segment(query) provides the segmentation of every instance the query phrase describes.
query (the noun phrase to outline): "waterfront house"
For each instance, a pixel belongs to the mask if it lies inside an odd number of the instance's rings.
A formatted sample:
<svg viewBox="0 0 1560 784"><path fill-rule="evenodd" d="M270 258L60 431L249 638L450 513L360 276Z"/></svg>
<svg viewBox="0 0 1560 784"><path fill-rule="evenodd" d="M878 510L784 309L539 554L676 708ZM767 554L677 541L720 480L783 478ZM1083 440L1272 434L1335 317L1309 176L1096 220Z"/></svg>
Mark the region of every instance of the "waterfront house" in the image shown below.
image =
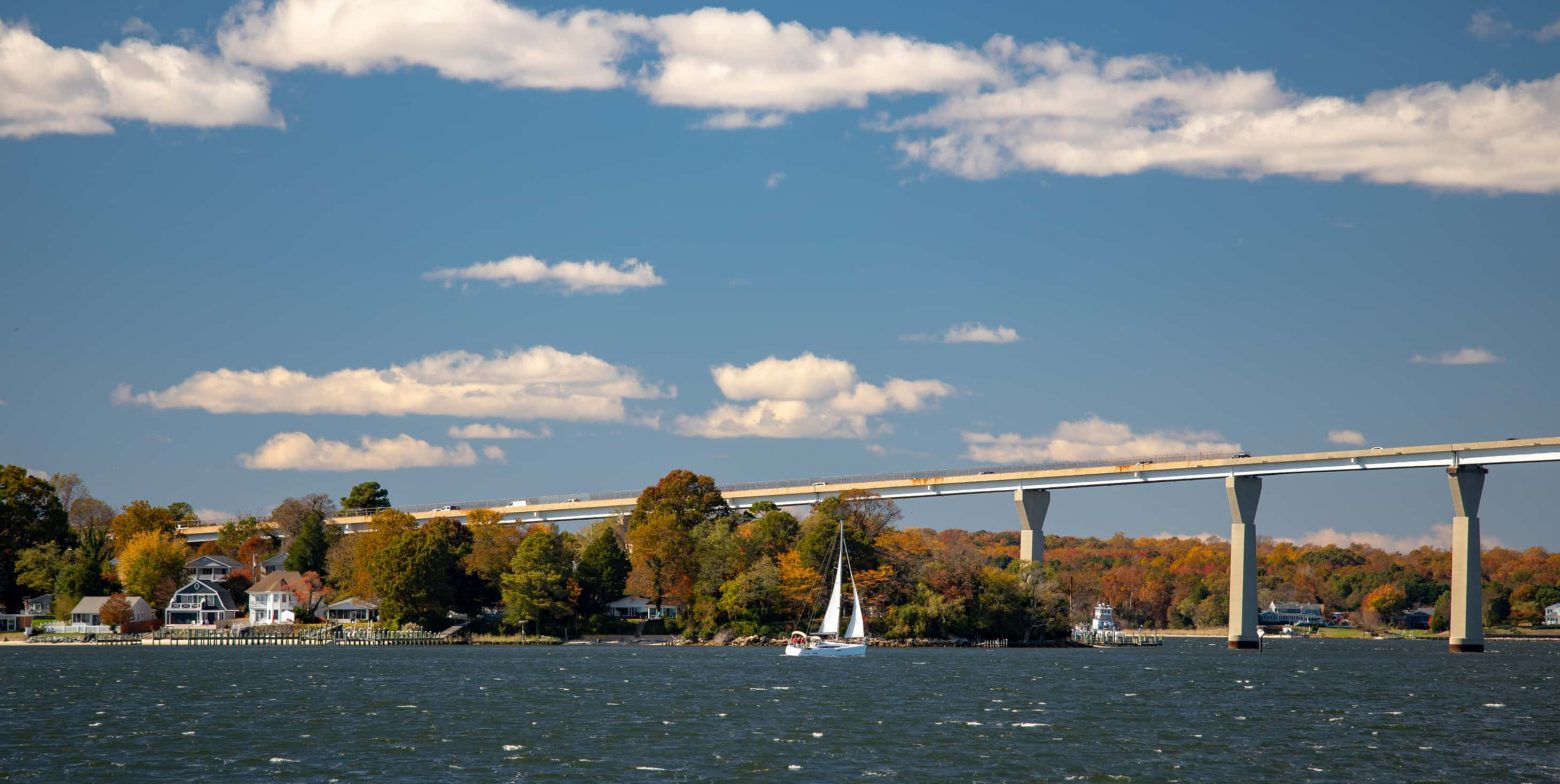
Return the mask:
<svg viewBox="0 0 1560 784"><path fill-rule="evenodd" d="M1560 602L1546 606L1544 610L1544 625L1560 626Z"/></svg>
<svg viewBox="0 0 1560 784"><path fill-rule="evenodd" d="M22 615L34 617L53 617L53 594L47 593L39 596L23 599Z"/></svg>
<svg viewBox="0 0 1560 784"><path fill-rule="evenodd" d="M268 575L282 570L284 566L287 554L285 550L266 559L260 563L260 571L262 575Z"/></svg>
<svg viewBox="0 0 1560 784"><path fill-rule="evenodd" d="M611 617L629 619L643 619L650 620L677 617L679 608L670 602L663 601L661 608L657 608L651 600L641 597L625 596L607 604L608 613Z"/></svg>
<svg viewBox="0 0 1560 784"><path fill-rule="evenodd" d="M220 555L200 555L186 563L186 569L191 579L214 583L226 581L233 570L241 569L243 565L236 560Z"/></svg>
<svg viewBox="0 0 1560 784"><path fill-rule="evenodd" d="M231 620L238 616L237 606L229 591L219 585L200 579L193 579L174 593L165 612L165 625L215 625L219 622Z"/></svg>
<svg viewBox="0 0 1560 784"><path fill-rule="evenodd" d="M100 610L110 597L106 596L90 596L82 598L72 610L68 628L61 629L56 625L55 631L91 632L105 633L113 630L101 622ZM130 607L132 620L120 626L120 632L131 633L149 631L155 628L157 624L155 611L139 596L128 596L124 598Z"/></svg>
<svg viewBox="0 0 1560 784"><path fill-rule="evenodd" d="M324 615L327 620L345 622L370 622L378 620L378 602L374 600L362 599L355 597L350 597L343 600L329 605L325 608Z"/></svg>
<svg viewBox="0 0 1560 784"><path fill-rule="evenodd" d="M251 624L280 624L293 623L300 604L298 594L310 594L310 587L299 572L281 570L266 574L247 591L249 598L249 610L248 619Z"/></svg>
<svg viewBox="0 0 1560 784"><path fill-rule="evenodd" d="M1304 624L1309 625L1326 625L1322 604L1295 602L1282 602L1272 601L1268 608L1259 613L1259 623L1273 625L1285 624L1290 625Z"/></svg>
<svg viewBox="0 0 1560 784"><path fill-rule="evenodd" d="M1435 608L1428 606L1421 606L1410 609L1395 616L1391 620L1394 625L1403 629L1429 629Z"/></svg>

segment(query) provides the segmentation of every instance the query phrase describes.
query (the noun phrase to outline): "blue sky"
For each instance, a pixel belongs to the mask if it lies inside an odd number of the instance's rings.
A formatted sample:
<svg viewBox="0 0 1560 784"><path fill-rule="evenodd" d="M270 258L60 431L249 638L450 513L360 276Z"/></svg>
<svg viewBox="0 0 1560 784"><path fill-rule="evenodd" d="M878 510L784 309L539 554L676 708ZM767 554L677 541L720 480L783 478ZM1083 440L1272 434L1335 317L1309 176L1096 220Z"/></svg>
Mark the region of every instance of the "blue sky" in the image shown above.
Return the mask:
<svg viewBox="0 0 1560 784"><path fill-rule="evenodd" d="M224 11L205 3L8 4L0 14L0 256L7 285L0 327L0 461L83 475L95 494L117 505L139 497L226 512L266 511L283 497L379 479L404 504L644 486L679 465L735 481L1234 446L1257 454L1560 434L1555 298L1560 269L1560 12L1548 4L1382 3L1351 10L1244 4L985 5L956 11L881 3L736 6L522 6L479 0L433 4L296 0ZM1275 536L1415 542L1449 517L1445 477L1428 473L1269 480L1258 524ZM1046 528L1057 533L1222 533L1229 522L1220 487L1194 485L1059 493ZM1557 547L1555 467L1497 470L1485 499L1486 536L1509 545ZM1010 498L907 503L908 524L1014 528Z"/></svg>

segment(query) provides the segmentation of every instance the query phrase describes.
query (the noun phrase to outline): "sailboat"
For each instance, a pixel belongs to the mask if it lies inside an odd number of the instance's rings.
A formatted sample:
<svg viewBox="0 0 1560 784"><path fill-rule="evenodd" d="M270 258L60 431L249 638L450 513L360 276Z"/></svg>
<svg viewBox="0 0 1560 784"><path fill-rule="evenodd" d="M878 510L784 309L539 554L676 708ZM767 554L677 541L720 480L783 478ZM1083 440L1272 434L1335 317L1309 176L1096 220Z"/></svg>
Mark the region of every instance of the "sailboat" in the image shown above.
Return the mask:
<svg viewBox="0 0 1560 784"><path fill-rule="evenodd" d="M791 632L785 651L785 656L824 656L833 657L864 656L867 648L866 630L853 573L845 549L845 540L841 523L838 535L837 548L838 553L832 591L818 632L810 635L800 630ZM839 633L841 612L843 577L848 572L850 577L852 613L844 634Z"/></svg>

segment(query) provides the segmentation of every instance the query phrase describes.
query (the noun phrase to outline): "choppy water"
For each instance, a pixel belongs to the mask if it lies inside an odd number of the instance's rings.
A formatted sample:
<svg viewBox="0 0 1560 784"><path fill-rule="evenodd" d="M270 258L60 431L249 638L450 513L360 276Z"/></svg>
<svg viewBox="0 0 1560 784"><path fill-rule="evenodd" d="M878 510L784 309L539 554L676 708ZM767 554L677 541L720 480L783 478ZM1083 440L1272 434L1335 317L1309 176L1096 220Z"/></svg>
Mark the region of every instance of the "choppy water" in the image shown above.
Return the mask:
<svg viewBox="0 0 1560 784"><path fill-rule="evenodd" d="M1560 644L1495 642L1487 655L1450 656L1437 643L1282 640L1258 654L1225 651L1222 640L1184 639L1143 650L1006 649L874 649L865 660L787 660L775 649L442 647L412 648L0 649L4 697L0 712L0 778L21 781L626 781L771 780L1246 782L1258 777L1290 781L1560 781Z"/></svg>

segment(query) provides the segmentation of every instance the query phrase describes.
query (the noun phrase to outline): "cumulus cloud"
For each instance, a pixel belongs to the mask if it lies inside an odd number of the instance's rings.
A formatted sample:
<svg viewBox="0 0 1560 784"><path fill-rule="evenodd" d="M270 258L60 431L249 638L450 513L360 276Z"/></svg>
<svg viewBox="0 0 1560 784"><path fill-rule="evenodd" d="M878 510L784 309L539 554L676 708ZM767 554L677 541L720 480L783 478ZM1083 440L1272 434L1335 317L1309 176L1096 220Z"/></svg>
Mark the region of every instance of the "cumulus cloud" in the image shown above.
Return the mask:
<svg viewBox="0 0 1560 784"><path fill-rule="evenodd" d="M616 266L604 261L562 261L551 265L532 256L513 256L499 261L478 263L462 268L443 268L424 274L425 279L443 282L447 286L458 280L470 280L494 282L503 287L520 284L545 283L559 286L571 293L620 293L629 288L643 288L664 285L664 280L658 276L650 264L631 258Z"/></svg>
<svg viewBox="0 0 1560 784"><path fill-rule="evenodd" d="M495 445L489 445L482 448L482 453L485 458L491 461L503 463L507 462L505 453L503 449Z"/></svg>
<svg viewBox="0 0 1560 784"><path fill-rule="evenodd" d="M1404 536L1368 531L1343 532L1330 527L1307 533L1294 540L1298 543L1321 546L1330 545L1346 547L1357 542L1389 552L1407 553L1422 547L1431 547L1445 550L1450 549L1452 538L1452 527L1447 523L1433 525L1426 534ZM1481 548L1488 549L1503 546L1499 539L1486 534L1481 534Z"/></svg>
<svg viewBox="0 0 1560 784"><path fill-rule="evenodd" d="M1509 37L1517 33L1515 26L1508 20L1496 12L1488 10L1481 10L1472 15L1468 28L1469 34L1480 40L1495 40Z"/></svg>
<svg viewBox="0 0 1560 784"><path fill-rule="evenodd" d="M672 397L676 390L643 382L634 370L612 364L588 354L571 354L546 345L485 356L462 351L440 353L386 369L348 368L317 376L283 367L260 370L220 370L200 372L167 389L137 393L124 384L114 391L115 402L144 405L160 409L196 408L219 414L260 413L386 415L428 415L584 421L625 421L624 400Z"/></svg>
<svg viewBox="0 0 1560 784"><path fill-rule="evenodd" d="M675 430L684 435L714 438L754 436L780 438L864 438L887 427L875 418L888 413L920 411L955 390L943 381L891 379L880 385L859 381L855 367L850 362L808 354L785 360L772 356L743 367L726 364L710 369L716 384L728 401L753 401L747 405L724 403L699 416L677 416Z"/></svg>
<svg viewBox="0 0 1560 784"><path fill-rule="evenodd" d="M1560 39L1560 18L1542 27L1536 34L1538 40L1546 43Z"/></svg>
<svg viewBox="0 0 1560 784"><path fill-rule="evenodd" d="M1453 365L1477 365L1499 363L1505 360L1484 348L1463 348L1454 351L1450 351L1432 355L1415 354L1409 361L1418 364Z"/></svg>
<svg viewBox="0 0 1560 784"><path fill-rule="evenodd" d="M111 134L114 120L142 121L154 125L174 125L206 128L245 125L281 126L281 119L269 106L269 83L259 71L178 46L156 44L132 37L117 44L102 43L96 51L52 46L25 27L0 21L0 138L28 138L42 134Z"/></svg>
<svg viewBox="0 0 1560 784"><path fill-rule="evenodd" d="M963 178L982 179L1019 171L1046 171L1089 176L1127 175L1160 168L1200 176L1290 175L1325 180L1357 177L1371 182L1492 191L1548 192L1560 190L1560 76L1524 82L1477 81L1458 86L1436 83L1380 90L1359 98L1301 95L1282 89L1272 71L1218 70L1179 66L1162 56L1142 55L1105 58L1075 45L1057 42L1023 45L1003 40L987 46L1010 62L1016 82L977 93L951 96L927 112L884 126L905 133L897 145L908 158Z"/></svg>
<svg viewBox="0 0 1560 784"><path fill-rule="evenodd" d="M461 443L448 447L440 447L405 434L390 438L362 437L357 447L345 442L314 438L303 432L285 432L273 436L253 452L237 456L239 463L246 468L257 470L305 470L328 471L389 470L418 467L469 466L478 463L477 453L467 444Z"/></svg>
<svg viewBox="0 0 1560 784"><path fill-rule="evenodd" d="M984 343L1003 344L1019 341L1020 337L1016 330L1005 326L988 327L979 322L966 322L949 328L941 337L942 342L951 344L962 343Z"/></svg>
<svg viewBox="0 0 1560 784"><path fill-rule="evenodd" d="M956 46L924 42L899 35L843 29L814 30L795 22L775 23L758 11L737 12L721 8L705 8L688 13L664 15L651 20L648 34L658 54L639 81L639 88L656 104L722 110L705 127L768 127L782 123L784 114L840 106L862 107L872 95L945 92L998 80L999 69L979 52Z"/></svg>
<svg viewBox="0 0 1560 784"><path fill-rule="evenodd" d="M353 75L418 66L431 68L447 79L493 83L507 88L578 89L608 89L625 83L618 63L634 44L629 34L647 29L642 17L590 9L544 14L496 0L281 0L269 6L250 0L231 11L218 35L219 47L228 59L278 70L314 67Z"/></svg>
<svg viewBox="0 0 1560 784"><path fill-rule="evenodd" d="M500 424L473 423L462 426L452 426L447 433L453 438L479 440L512 439L534 439L547 438L552 435L551 429L544 425L536 430L528 430Z"/></svg>
<svg viewBox="0 0 1560 784"><path fill-rule="evenodd" d="M786 176L783 172L776 171L771 173L765 180L765 187L768 189L775 189L785 180Z"/></svg>
<svg viewBox="0 0 1560 784"><path fill-rule="evenodd" d="M1040 463L1143 458L1147 457L1194 454L1216 454L1225 456L1242 451L1239 443L1224 441L1218 433L1203 431L1157 431L1139 434L1134 432L1128 424L1106 421L1094 415L1085 419L1061 422L1050 434L1031 436L1009 433L999 434L964 432L962 437L967 449L965 458L990 463Z"/></svg>
<svg viewBox="0 0 1560 784"><path fill-rule="evenodd" d="M1327 439L1331 444L1361 446L1366 443L1366 438L1360 431L1349 429L1335 429L1328 432Z"/></svg>

